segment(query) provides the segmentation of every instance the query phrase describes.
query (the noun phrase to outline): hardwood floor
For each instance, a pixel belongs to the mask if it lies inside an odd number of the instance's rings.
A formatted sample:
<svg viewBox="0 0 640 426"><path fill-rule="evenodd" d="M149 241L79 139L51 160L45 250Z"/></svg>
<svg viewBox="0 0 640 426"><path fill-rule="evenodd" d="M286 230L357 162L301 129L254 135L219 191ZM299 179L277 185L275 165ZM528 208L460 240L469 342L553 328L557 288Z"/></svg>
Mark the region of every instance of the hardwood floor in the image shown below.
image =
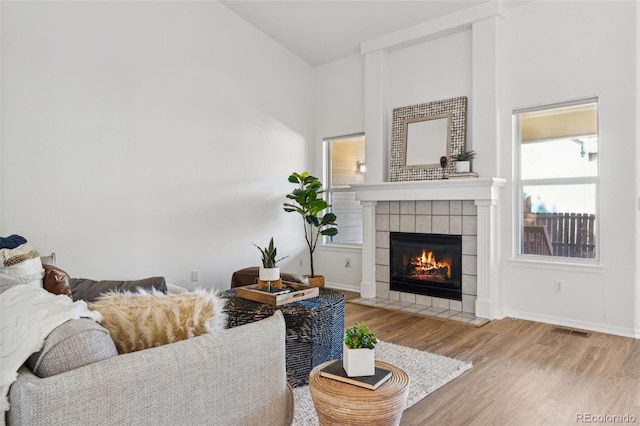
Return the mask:
<svg viewBox="0 0 640 426"><path fill-rule="evenodd" d="M370 327L381 340L472 362L474 367L403 412L402 425L565 425L585 423L625 423L623 417L586 421L588 416L632 416L626 423L640 423L640 340L596 333L587 338L552 332L553 325L521 320L506 319L494 321L480 328L460 323L371 307L347 303L345 326L361 321Z"/></svg>

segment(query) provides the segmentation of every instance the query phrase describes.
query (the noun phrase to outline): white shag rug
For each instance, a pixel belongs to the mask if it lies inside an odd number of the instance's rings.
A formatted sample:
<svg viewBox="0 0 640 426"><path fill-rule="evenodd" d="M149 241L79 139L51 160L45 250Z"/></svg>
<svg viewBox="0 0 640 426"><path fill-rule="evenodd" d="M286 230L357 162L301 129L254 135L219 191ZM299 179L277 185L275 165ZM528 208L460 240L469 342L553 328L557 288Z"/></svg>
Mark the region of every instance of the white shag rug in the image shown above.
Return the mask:
<svg viewBox="0 0 640 426"><path fill-rule="evenodd" d="M472 367L471 363L407 347L380 341L376 347L376 359L392 364L401 368L409 375L410 381L408 398L405 409L410 407L430 393L439 388ZM293 426L318 426L318 420L308 386L294 388L294 415Z"/></svg>

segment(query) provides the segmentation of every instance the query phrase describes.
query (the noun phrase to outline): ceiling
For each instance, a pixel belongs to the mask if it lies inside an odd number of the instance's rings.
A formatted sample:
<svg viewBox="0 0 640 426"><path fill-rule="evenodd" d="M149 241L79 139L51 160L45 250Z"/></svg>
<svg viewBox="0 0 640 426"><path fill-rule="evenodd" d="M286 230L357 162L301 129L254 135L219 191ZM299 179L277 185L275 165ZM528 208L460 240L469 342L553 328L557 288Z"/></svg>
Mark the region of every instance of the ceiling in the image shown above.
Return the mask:
<svg viewBox="0 0 640 426"><path fill-rule="evenodd" d="M222 4L311 65L315 66L359 53L360 43L377 37L477 5L489 0L316 0L222 0Z"/></svg>

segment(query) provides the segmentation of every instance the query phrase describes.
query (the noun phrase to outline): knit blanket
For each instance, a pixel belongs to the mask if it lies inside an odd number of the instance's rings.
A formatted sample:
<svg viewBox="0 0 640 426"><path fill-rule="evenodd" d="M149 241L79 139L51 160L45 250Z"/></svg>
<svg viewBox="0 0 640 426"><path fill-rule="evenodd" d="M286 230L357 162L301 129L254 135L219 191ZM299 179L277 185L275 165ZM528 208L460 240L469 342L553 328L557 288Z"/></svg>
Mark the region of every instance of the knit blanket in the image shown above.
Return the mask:
<svg viewBox="0 0 640 426"><path fill-rule="evenodd" d="M64 295L54 295L39 287L25 284L21 284L12 287L0 295L0 389L2 393L0 401L0 416L1 420L0 425L4 426L4 411L9 410L8 392L11 385L17 378L17 370L31 355L41 349L48 334L59 325L69 320L84 317L98 321L102 319L99 312L90 311L84 301L73 302L71 298Z"/></svg>

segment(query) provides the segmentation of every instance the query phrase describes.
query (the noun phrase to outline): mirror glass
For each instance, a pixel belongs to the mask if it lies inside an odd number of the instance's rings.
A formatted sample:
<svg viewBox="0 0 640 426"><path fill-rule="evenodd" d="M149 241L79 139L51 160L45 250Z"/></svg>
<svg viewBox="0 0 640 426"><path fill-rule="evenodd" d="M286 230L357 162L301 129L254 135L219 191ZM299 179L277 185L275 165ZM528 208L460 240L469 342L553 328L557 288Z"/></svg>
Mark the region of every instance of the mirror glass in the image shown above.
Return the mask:
<svg viewBox="0 0 640 426"><path fill-rule="evenodd" d="M416 167L424 168L439 167L440 163L440 157L444 156L448 156L448 152L450 128L451 119L450 114L440 114L430 116L405 120L404 156L402 166L411 168Z"/></svg>

